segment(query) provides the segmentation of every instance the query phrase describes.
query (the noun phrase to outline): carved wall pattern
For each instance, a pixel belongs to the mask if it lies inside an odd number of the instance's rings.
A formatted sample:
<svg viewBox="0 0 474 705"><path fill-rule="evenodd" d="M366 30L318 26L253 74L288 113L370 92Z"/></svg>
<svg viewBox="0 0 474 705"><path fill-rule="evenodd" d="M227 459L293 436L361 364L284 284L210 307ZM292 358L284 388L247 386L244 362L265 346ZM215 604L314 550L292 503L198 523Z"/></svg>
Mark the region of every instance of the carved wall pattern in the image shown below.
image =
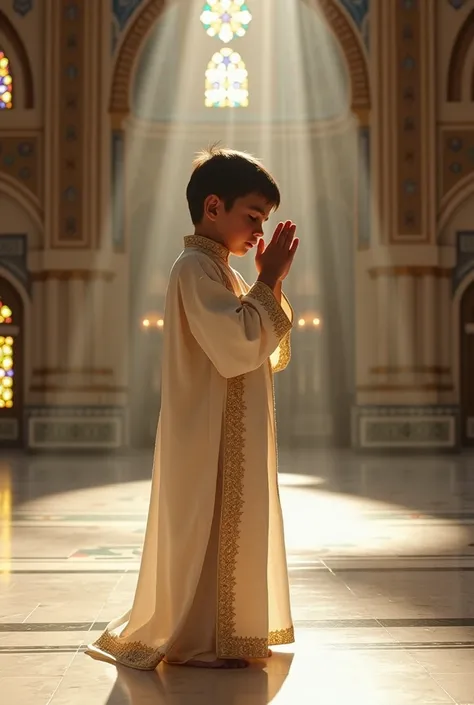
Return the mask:
<svg viewBox="0 0 474 705"><path fill-rule="evenodd" d="M474 172L474 129L467 129L447 129L442 131L441 139L442 159L442 169L440 189L442 198L453 188L459 184L465 177Z"/></svg>
<svg viewBox="0 0 474 705"><path fill-rule="evenodd" d="M420 133L422 128L421 83L421 19L418 4L412 0L401 0L396 15L396 80L397 112L396 117L397 147L395 151L397 162L397 234L404 237L409 236L419 237L422 230L422 196L421 192L422 176L422 166L420 148Z"/></svg>
<svg viewBox="0 0 474 705"><path fill-rule="evenodd" d="M84 135L82 127L84 113L87 108L87 95L84 71L84 55L87 44L85 33L85 0L61 0L58 68L61 72L59 83L59 179L60 189L58 221L53 246L59 247L76 246L88 246L88 236L83 227Z"/></svg>
<svg viewBox="0 0 474 705"><path fill-rule="evenodd" d="M26 187L36 196L40 197L41 189L39 175L40 166L39 149L39 136L33 136L26 137L22 136L14 136L10 137L2 136L0 139L0 173L4 174L19 180Z"/></svg>

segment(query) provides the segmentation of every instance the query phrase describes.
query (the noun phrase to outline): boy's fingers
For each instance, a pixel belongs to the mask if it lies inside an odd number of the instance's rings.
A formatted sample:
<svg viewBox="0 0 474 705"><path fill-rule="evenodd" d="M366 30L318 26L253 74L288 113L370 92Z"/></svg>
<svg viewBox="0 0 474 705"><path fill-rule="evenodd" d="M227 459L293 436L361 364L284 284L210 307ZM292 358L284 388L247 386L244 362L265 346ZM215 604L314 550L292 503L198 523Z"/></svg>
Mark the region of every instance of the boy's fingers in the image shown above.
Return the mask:
<svg viewBox="0 0 474 705"><path fill-rule="evenodd" d="M289 251L291 256L294 257L295 254L299 244L299 238L295 238L291 246L290 251Z"/></svg>
<svg viewBox="0 0 474 705"><path fill-rule="evenodd" d="M265 243L263 239L263 238L259 240L257 244L257 249L256 254L258 255L262 254L265 248Z"/></svg>
<svg viewBox="0 0 474 705"><path fill-rule="evenodd" d="M279 237L284 227L284 222L280 222L276 228L271 241L275 243L278 242Z"/></svg>

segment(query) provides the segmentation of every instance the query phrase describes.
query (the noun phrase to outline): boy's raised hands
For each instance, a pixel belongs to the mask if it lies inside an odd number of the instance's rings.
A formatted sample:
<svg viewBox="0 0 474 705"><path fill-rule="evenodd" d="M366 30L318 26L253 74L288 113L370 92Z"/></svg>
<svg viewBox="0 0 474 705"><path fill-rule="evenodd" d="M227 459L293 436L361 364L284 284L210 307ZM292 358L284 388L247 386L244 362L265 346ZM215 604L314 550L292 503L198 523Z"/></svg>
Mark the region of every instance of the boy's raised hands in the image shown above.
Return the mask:
<svg viewBox="0 0 474 705"><path fill-rule="evenodd" d="M285 279L291 268L295 254L299 244L299 239L295 237L296 225L291 221L286 221L286 223L279 223L275 230L271 240L266 247L263 238L259 241L255 258L256 267L259 274L258 279L268 285L273 289L277 282Z"/></svg>

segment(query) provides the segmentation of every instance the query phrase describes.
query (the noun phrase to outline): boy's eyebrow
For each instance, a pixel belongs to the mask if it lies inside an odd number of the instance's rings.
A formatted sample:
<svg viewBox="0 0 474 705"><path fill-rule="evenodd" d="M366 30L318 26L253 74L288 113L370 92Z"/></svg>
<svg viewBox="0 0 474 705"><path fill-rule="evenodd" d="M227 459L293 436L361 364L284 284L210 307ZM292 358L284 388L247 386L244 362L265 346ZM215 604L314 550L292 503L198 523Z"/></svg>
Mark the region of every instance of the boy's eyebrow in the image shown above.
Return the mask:
<svg viewBox="0 0 474 705"><path fill-rule="evenodd" d="M267 216L265 212L260 206L256 205L248 205L249 209L257 212L263 216ZM265 220L268 220L268 217L265 217Z"/></svg>

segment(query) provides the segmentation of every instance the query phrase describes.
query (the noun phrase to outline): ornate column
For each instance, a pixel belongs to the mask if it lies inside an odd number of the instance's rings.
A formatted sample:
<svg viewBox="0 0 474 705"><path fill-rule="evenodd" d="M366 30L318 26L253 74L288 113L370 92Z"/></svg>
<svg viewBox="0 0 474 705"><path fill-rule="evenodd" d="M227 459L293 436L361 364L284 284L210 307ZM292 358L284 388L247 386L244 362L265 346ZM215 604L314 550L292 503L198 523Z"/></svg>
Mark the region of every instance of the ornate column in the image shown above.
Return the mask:
<svg viewBox="0 0 474 705"><path fill-rule="evenodd" d="M46 277L45 283L45 305L44 312L45 316L44 321L46 343L45 348L45 366L47 370L54 374L61 366L60 351L60 315L59 306L60 302L59 283L59 279L55 276Z"/></svg>
<svg viewBox="0 0 474 705"><path fill-rule="evenodd" d="M422 323L422 335L420 356L422 366L427 369L435 369L440 366L440 357L438 347L438 336L442 330L440 326L437 326L437 319L438 313L436 305L436 282L434 274L428 274L421 279L421 304L420 319Z"/></svg>
<svg viewBox="0 0 474 705"><path fill-rule="evenodd" d="M438 3L434 0L372 0L370 23L371 30L370 53L373 81L373 111L371 149L373 212L372 245L358 258L366 273L375 278L378 314L372 330L378 345L377 364L372 367L369 358L358 386L355 435L358 448L452 447L456 441L453 432L453 410L441 404L449 382L434 362L437 331L445 330L441 366L449 365L448 328L436 328L436 300L449 302L446 277L439 263L436 235L436 169L435 32ZM392 317L388 312L392 305L397 313ZM390 279L394 283L393 290L387 290ZM366 286L366 298L371 293Z"/></svg>
<svg viewBox="0 0 474 705"><path fill-rule="evenodd" d="M395 295L396 309L397 314L393 324L397 332L396 339L396 353L394 357L395 369L399 370L403 375L406 374L408 378L413 378L415 373L416 314L415 283L414 273L402 271L396 279Z"/></svg>
<svg viewBox="0 0 474 705"><path fill-rule="evenodd" d="M43 182L45 191L45 249L42 255L45 282L44 319L46 334L44 365L31 387L32 405L29 414L29 446L36 448L118 448L126 443L127 389L122 367L118 364L114 346L102 347L101 367L96 369L91 352L93 345L89 329L100 339L104 333L104 313L100 317L101 325L90 319L95 315L85 308L89 298L99 299L113 301L109 291L113 287L118 297L128 301L128 281L122 264L114 256L110 232L110 128L108 110L111 70L111 3L80 0L45 0L45 56L46 80L44 145L45 167ZM126 342L126 310L118 333L122 344ZM99 281L100 294L91 292Z"/></svg>
<svg viewBox="0 0 474 705"><path fill-rule="evenodd" d="M87 316L91 316L91 312L85 310L86 298L86 285L89 284L80 274L73 272L71 277L68 281L67 298L67 320L62 320L63 327L67 332L68 347L67 362L67 366L73 374L87 376L86 369L92 367L87 364L86 355L86 347L91 347L91 340L86 338L85 321Z"/></svg>

